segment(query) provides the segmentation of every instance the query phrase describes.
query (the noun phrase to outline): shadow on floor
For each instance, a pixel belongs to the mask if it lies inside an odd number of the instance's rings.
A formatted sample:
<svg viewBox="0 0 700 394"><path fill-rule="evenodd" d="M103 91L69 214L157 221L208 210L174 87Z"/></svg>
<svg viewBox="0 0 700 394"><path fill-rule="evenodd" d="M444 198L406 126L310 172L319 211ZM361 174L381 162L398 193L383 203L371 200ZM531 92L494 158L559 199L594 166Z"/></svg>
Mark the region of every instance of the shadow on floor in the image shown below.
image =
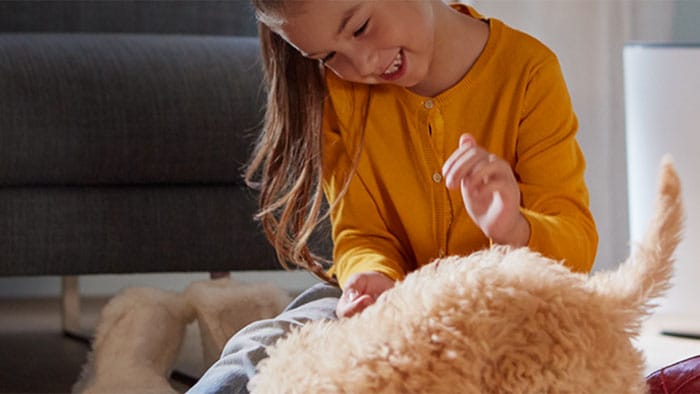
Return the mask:
<svg viewBox="0 0 700 394"><path fill-rule="evenodd" d="M61 329L60 303L57 298L35 298L33 299L0 299L0 393L5 394L41 393L46 394L59 394L70 393L73 386L80 376L82 368L86 361L90 348L86 340L81 340L65 336ZM87 298L82 301L81 326L89 328L94 327L102 307L107 302L106 298ZM180 381L170 381L174 388L180 392L185 391L191 386Z"/></svg>
<svg viewBox="0 0 700 394"><path fill-rule="evenodd" d="M60 331L32 331L28 332L0 333L0 392L5 393L70 393L72 386L79 376L88 351L88 346L81 342L64 337Z"/></svg>

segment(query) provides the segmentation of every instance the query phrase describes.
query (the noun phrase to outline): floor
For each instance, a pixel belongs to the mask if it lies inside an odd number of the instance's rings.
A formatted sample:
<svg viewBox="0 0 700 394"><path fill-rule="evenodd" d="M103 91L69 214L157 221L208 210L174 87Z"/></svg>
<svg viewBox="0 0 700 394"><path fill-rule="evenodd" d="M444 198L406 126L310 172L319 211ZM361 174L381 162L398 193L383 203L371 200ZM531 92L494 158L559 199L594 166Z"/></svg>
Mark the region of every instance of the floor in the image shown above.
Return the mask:
<svg viewBox="0 0 700 394"><path fill-rule="evenodd" d="M70 393L73 385L79 377L89 349L88 342L65 337L61 330L60 303L58 298L32 299L0 299L0 393ZM635 342L645 354L647 363L646 374L658 368L700 353L700 340L658 334L669 327L689 327L698 330L697 319L688 323L678 319L661 316L653 316L645 322L641 335ZM196 324L190 324L181 355L176 364L176 379L171 379L170 383L177 391L184 393L202 370L202 360ZM81 305L81 327L88 332L95 326L101 307L107 302L106 298L84 299Z"/></svg>
<svg viewBox="0 0 700 394"><path fill-rule="evenodd" d="M42 299L0 299L0 393L40 393L51 394L70 393L73 385L79 377L89 349L89 344L85 341L64 336L61 330L60 303L59 298L44 298ZM95 325L101 308L106 302L106 298L82 299L81 325L88 333ZM177 380L171 379L171 385L180 392L185 392L190 385L182 382L193 382L186 374ZM181 376L176 372L175 377Z"/></svg>

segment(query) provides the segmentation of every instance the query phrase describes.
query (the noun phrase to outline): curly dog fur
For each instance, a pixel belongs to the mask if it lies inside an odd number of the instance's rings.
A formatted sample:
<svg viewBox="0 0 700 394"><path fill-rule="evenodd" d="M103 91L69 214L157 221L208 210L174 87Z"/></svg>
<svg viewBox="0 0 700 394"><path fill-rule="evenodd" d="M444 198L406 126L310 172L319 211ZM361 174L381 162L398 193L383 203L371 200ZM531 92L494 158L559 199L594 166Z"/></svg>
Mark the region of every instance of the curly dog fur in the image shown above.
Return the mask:
<svg viewBox="0 0 700 394"><path fill-rule="evenodd" d="M680 181L670 161L666 160L662 167L656 212L644 239L631 257L616 270L588 275L573 273L562 265L525 248L513 249L499 246L467 256L441 259L409 275L362 313L347 319L314 322L295 331L269 349L270 357L259 364L259 373L248 386L256 393L455 393L641 393L646 391L643 355L629 341L638 333L642 317L650 313L653 298L660 296L668 287L672 271L672 254L679 241L683 216L680 198Z"/></svg>

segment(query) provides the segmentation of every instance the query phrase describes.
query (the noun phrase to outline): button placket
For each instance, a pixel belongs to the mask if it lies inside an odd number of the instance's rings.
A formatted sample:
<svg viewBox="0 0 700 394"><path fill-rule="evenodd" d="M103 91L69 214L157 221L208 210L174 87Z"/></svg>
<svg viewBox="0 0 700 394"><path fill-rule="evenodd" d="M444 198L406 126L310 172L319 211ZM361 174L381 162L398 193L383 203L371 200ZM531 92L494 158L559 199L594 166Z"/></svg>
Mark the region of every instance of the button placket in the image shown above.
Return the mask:
<svg viewBox="0 0 700 394"><path fill-rule="evenodd" d="M443 122L439 107L437 108L433 99L426 99L423 103L425 109L427 109L427 116L428 126L431 131L430 136L430 142L437 159L442 155L441 149L441 142L443 138ZM443 177L439 169L438 169L433 172L431 178L435 184L441 183Z"/></svg>
<svg viewBox="0 0 700 394"><path fill-rule="evenodd" d="M435 232L435 244L439 249L439 257L445 257L447 248L447 229L450 218L447 206L449 202L446 188L439 184L444 180L440 170L441 167L440 158L442 154L444 135L444 120L442 117L441 111L436 102L432 99L425 99L422 103L424 110L421 115L426 125L428 130L425 134L421 133L422 140L425 144L425 151L427 155L428 165L433 168L433 173L430 177L434 184L433 191L433 201L434 203L433 216Z"/></svg>

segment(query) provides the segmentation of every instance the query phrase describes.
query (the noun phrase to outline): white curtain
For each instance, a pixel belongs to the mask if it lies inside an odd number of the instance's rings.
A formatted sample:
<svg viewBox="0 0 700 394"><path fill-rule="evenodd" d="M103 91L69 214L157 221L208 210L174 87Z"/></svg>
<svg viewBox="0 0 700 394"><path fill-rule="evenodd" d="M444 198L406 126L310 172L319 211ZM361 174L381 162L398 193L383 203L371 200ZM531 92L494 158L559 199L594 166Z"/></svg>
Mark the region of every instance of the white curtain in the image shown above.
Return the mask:
<svg viewBox="0 0 700 394"><path fill-rule="evenodd" d="M594 270L613 268L629 254L629 233L627 199L623 75L622 56L624 44L631 41L656 42L670 41L673 35L673 17L675 13L675 2L663 0L650 1L620 0L471 0L465 2L474 6L483 15L499 19L511 26L531 34L547 45L558 55L580 123L578 138L587 159L586 177L591 195L591 205L598 227L600 239Z"/></svg>

